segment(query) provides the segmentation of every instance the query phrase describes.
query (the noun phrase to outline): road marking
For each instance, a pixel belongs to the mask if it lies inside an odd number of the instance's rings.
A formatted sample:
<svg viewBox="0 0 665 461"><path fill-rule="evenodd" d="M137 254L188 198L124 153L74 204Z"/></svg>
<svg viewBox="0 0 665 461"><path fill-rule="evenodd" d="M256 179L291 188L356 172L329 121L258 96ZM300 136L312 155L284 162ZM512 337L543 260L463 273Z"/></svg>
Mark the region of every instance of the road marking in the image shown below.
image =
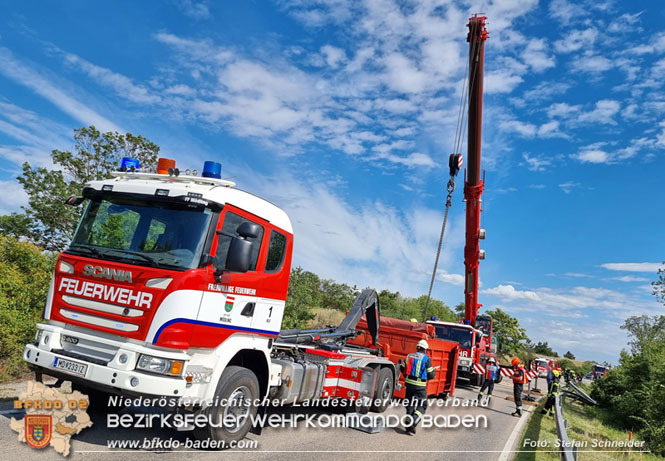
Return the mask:
<svg viewBox="0 0 665 461"><path fill-rule="evenodd" d="M520 450L512 450L512 449L517 437L522 434L522 430L528 420L530 415L526 415L526 413L532 413L532 411L528 411L523 407L524 415L520 419L516 425L503 448L502 453L498 460L499 461L507 461L512 454Z"/></svg>

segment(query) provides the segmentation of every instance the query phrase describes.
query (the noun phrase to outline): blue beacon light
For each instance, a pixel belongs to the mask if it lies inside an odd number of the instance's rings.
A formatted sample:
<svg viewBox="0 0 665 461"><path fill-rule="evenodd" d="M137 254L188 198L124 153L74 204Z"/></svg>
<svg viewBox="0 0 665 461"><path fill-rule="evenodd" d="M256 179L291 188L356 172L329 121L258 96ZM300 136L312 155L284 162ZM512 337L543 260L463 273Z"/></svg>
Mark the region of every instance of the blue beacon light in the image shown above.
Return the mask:
<svg viewBox="0 0 665 461"><path fill-rule="evenodd" d="M127 157L123 157L121 163L120 170L123 171L127 171L138 170L140 165L139 160Z"/></svg>
<svg viewBox="0 0 665 461"><path fill-rule="evenodd" d="M221 179L221 164L216 162L210 161L205 161L202 174L203 177Z"/></svg>

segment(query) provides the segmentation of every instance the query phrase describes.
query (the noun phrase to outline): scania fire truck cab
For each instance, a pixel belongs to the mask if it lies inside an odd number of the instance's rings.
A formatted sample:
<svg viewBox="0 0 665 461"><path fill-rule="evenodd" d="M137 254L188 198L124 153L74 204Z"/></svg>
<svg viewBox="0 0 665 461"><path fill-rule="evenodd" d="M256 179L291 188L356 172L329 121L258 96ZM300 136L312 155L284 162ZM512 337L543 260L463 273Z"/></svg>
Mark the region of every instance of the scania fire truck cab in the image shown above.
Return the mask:
<svg viewBox="0 0 665 461"><path fill-rule="evenodd" d="M234 183L211 177L176 177L162 174L120 173L115 179L89 182L84 188L82 197L89 200L71 244L57 262L44 313L47 323L38 325L37 343L26 346L25 359L32 365L66 373L67 378L82 377L89 386L108 387L130 393L212 398L222 370L230 363L244 364L259 377L270 376L270 344L279 333L288 286L293 241L291 223L284 212L267 201L232 187ZM267 381L263 382L262 394L267 390Z"/></svg>

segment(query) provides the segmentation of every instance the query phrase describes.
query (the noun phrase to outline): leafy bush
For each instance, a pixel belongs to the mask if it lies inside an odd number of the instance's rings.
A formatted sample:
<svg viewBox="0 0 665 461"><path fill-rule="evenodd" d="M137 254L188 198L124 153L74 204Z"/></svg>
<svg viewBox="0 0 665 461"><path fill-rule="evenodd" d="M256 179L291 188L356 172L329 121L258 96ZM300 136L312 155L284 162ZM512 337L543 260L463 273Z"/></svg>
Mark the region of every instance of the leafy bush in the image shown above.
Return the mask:
<svg viewBox="0 0 665 461"><path fill-rule="evenodd" d="M665 339L662 326L665 322L665 316L651 317L630 317L622 328L627 329L633 339L631 352L622 351L618 367L609 370L605 377L593 383L591 394L601 405L609 409L624 426L628 430L639 431L651 450L657 453L665 454L665 395Z"/></svg>
<svg viewBox="0 0 665 461"><path fill-rule="evenodd" d="M33 340L36 330L35 325L41 318L51 278L55 257L45 253L37 246L0 234L0 381L19 376L28 370L21 358L24 345Z"/></svg>

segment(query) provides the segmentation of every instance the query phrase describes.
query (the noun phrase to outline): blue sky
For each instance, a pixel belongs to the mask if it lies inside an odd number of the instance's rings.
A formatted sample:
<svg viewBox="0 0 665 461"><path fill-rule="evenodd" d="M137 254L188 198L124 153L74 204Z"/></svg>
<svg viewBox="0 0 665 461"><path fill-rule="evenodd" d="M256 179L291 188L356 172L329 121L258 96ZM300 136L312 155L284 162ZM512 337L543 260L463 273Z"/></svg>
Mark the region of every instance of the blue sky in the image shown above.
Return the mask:
<svg viewBox="0 0 665 461"><path fill-rule="evenodd" d="M560 354L570 349L578 358L615 361L627 338L619 327L629 315L665 313L652 295L650 285L663 258L665 135L665 28L665 6L660 1L554 0L440 1L345 0L212 2L190 0L165 2L5 2L0 27L0 212L7 213L26 203L15 180L22 162L50 166L50 150L72 148L72 129L93 124L103 130L131 131L153 140L182 167L199 168L207 158L222 162L224 176L282 206L293 219L296 237L295 264L341 282L398 291L411 297L426 293L443 212L448 156L451 152L467 56L466 24L472 12L488 15L483 155L487 176L482 226L487 229L487 259L481 263L481 302L488 308L500 307L520 319L533 341L548 341ZM464 210L460 178L454 199L434 295L452 305L462 301Z"/></svg>

